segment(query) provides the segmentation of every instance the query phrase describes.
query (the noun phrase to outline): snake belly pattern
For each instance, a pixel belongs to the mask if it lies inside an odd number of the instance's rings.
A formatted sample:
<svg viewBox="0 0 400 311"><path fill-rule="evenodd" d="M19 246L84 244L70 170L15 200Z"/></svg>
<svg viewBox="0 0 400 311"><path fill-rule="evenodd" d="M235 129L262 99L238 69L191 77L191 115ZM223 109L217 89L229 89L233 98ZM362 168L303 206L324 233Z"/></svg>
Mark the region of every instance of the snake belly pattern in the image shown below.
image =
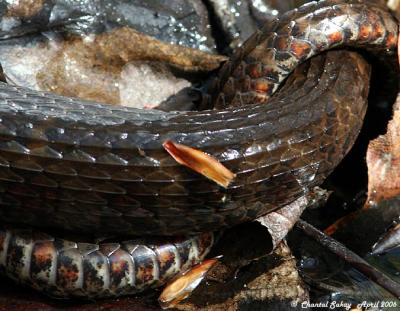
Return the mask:
<svg viewBox="0 0 400 311"><path fill-rule="evenodd" d="M337 46L366 48L377 53L393 50L397 44L398 29L397 22L386 9L371 1L339 1L327 0L308 4L286 14L252 35L221 69L209 91L208 101L216 109L192 112L164 112L109 106L3 84L0 86L0 218L5 225L0 231L0 269L11 277L53 295L64 296L103 297L134 293L163 283L178 272L201 260L213 244L213 235L209 232L254 219L293 201L324 180L350 149L361 127L368 93L369 67L361 57L354 53L338 51L319 56L297 67L313 55ZM200 149L212 155L237 175L234 181L225 189L179 165L163 149L162 142L170 140ZM175 242L144 245L136 240L119 243L90 244L70 242L30 230L8 229L16 225L23 228L60 229L90 236L152 236L201 235L181 240L170 237ZM293 70L295 70L275 96L265 105L267 99Z"/></svg>

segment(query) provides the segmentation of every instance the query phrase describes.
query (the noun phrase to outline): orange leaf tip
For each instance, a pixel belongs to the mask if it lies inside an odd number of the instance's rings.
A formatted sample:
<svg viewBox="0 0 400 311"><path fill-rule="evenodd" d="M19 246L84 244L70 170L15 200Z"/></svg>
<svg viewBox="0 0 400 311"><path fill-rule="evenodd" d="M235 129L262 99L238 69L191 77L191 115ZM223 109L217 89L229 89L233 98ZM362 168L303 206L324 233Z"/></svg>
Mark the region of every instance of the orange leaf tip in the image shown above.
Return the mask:
<svg viewBox="0 0 400 311"><path fill-rule="evenodd" d="M164 149L180 164L186 166L199 173L223 187L227 188L230 183L236 175L219 162L217 159L211 156L200 150L180 144L168 140L163 143Z"/></svg>
<svg viewBox="0 0 400 311"><path fill-rule="evenodd" d="M204 278L209 270L213 267L222 256L217 256L217 257L210 259L205 260L201 263L193 267L187 271L181 274L168 284L164 289L158 299L161 307L164 309L172 308L185 299L195 290Z"/></svg>

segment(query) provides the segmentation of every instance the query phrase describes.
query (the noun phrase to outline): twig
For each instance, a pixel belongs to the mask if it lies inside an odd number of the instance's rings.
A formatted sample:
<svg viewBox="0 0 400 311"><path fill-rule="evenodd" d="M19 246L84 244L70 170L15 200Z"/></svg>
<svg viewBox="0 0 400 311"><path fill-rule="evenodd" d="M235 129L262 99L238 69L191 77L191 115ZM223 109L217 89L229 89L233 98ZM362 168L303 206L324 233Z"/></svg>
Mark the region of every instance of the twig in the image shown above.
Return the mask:
<svg viewBox="0 0 400 311"><path fill-rule="evenodd" d="M328 236L319 230L303 220L300 219L296 224L296 226L319 243L344 260L356 269L361 272L367 277L385 289L396 297L400 299L400 284L396 282L371 265L358 255L347 248L342 244L334 239Z"/></svg>

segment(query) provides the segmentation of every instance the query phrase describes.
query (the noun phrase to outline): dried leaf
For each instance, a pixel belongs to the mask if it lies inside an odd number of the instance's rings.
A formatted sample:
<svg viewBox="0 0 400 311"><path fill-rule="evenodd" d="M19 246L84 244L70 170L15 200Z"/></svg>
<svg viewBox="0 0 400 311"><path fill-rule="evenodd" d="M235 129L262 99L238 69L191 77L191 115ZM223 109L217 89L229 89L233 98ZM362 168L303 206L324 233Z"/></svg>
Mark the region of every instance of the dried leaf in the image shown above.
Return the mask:
<svg viewBox="0 0 400 311"><path fill-rule="evenodd" d="M383 199L389 199L400 195L400 172L400 94L398 94L393 110L393 119L388 123L387 133L370 142L367 152L368 180L368 198L365 206L374 205ZM398 52L399 64L400 62L400 47L398 43Z"/></svg>
<svg viewBox="0 0 400 311"><path fill-rule="evenodd" d="M257 221L267 228L271 236L273 244L274 249L280 242L284 238L300 217L307 205L307 199L303 196L292 203L280 209L275 212L272 212L264 216L257 219Z"/></svg>
<svg viewBox="0 0 400 311"><path fill-rule="evenodd" d="M369 205L375 204L384 199L388 199L400 195L400 110L400 96L398 96L394 108L394 112L393 119L389 122L387 132L384 136L380 136L376 139L370 142L367 153L368 179L368 199L366 204Z"/></svg>
<svg viewBox="0 0 400 311"><path fill-rule="evenodd" d="M202 151L180 144L169 141L164 142L163 146L168 153L180 164L184 165L201 174L215 182L219 185L226 188L230 183L236 175L229 170L218 161L218 160Z"/></svg>

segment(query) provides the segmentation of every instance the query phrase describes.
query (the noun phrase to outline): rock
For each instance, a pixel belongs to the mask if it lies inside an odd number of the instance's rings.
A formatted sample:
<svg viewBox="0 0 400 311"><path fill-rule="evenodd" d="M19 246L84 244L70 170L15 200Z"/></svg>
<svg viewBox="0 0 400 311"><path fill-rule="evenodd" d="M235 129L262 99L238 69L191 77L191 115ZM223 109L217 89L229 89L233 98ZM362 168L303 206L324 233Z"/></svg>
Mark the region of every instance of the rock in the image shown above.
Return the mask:
<svg viewBox="0 0 400 311"><path fill-rule="evenodd" d="M114 0L108 1L86 0L79 1L57 0L44 0L36 1L32 0L10 1L1 0L0 5L0 38L11 38L42 31L53 30L64 33L85 36L91 34L97 34L125 26L165 42L208 51L213 51L215 44L211 36L207 11L201 0L188 1L180 0L163 1L157 0L148 2L138 0L132 1Z"/></svg>

